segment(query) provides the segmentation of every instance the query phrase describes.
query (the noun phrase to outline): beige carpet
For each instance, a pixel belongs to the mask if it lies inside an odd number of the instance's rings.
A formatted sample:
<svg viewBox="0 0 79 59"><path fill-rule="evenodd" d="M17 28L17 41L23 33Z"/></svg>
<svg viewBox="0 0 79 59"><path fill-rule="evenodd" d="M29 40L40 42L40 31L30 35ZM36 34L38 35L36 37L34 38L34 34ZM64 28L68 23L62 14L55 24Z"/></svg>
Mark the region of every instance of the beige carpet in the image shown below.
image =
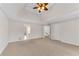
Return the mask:
<svg viewBox="0 0 79 59"><path fill-rule="evenodd" d="M9 43L5 50L3 51L2 55L5 56L75 56L79 55L79 47L77 46L72 45L63 43L59 41L44 39L35 39L31 40L21 41L17 42Z"/></svg>

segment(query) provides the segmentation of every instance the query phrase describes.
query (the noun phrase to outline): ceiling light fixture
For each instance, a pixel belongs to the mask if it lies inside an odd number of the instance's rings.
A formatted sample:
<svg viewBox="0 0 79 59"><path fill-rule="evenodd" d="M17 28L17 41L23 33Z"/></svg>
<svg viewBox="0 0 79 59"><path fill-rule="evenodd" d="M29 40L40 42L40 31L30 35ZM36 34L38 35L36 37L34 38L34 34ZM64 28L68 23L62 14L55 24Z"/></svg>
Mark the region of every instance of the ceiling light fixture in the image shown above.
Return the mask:
<svg viewBox="0 0 79 59"><path fill-rule="evenodd" d="M48 9L48 3L37 3L36 7L32 8L35 9L36 9L40 12L39 13L43 11L43 10L47 11Z"/></svg>

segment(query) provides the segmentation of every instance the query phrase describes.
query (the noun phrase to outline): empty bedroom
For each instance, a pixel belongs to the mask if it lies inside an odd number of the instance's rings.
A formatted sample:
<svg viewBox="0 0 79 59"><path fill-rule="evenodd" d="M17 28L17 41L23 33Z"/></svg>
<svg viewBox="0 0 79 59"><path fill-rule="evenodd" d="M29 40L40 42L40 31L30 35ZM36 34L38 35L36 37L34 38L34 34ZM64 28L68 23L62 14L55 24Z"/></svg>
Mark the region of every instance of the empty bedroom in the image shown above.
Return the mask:
<svg viewBox="0 0 79 59"><path fill-rule="evenodd" d="M79 3L0 3L0 55L3 56L79 56Z"/></svg>

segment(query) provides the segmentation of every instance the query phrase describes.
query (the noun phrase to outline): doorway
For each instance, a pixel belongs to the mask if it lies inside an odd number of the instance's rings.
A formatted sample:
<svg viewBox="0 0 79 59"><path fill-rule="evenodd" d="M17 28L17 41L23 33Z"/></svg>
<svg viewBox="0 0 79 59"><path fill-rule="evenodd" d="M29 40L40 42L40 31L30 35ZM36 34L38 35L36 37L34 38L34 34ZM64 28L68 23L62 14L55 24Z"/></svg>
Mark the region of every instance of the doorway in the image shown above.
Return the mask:
<svg viewBox="0 0 79 59"><path fill-rule="evenodd" d="M24 40L30 39L31 27L29 24L24 24L24 28L25 26L24 31Z"/></svg>
<svg viewBox="0 0 79 59"><path fill-rule="evenodd" d="M51 30L50 25L44 25L43 28L43 34L44 38L49 38L50 39L51 34Z"/></svg>

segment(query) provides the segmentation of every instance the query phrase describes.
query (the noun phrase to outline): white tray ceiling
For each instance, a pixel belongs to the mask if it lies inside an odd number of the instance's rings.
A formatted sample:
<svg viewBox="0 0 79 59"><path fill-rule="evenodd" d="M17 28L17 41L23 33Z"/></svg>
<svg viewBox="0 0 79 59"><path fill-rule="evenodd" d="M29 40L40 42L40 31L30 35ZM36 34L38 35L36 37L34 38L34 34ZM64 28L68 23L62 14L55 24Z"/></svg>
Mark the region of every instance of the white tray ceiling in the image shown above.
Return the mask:
<svg viewBox="0 0 79 59"><path fill-rule="evenodd" d="M36 4L34 3L3 3L5 4L0 4L0 7L3 12L8 16L9 20L13 20L24 21L31 22L35 23L33 22L42 24L46 23L50 23L53 22L51 23L58 22L62 21L62 19L65 20L72 17L72 19L74 15L74 17L78 17L79 13L78 10L79 12L79 4L77 3L49 3L48 7L48 11L44 11L40 13L36 10L32 8L35 7Z"/></svg>

